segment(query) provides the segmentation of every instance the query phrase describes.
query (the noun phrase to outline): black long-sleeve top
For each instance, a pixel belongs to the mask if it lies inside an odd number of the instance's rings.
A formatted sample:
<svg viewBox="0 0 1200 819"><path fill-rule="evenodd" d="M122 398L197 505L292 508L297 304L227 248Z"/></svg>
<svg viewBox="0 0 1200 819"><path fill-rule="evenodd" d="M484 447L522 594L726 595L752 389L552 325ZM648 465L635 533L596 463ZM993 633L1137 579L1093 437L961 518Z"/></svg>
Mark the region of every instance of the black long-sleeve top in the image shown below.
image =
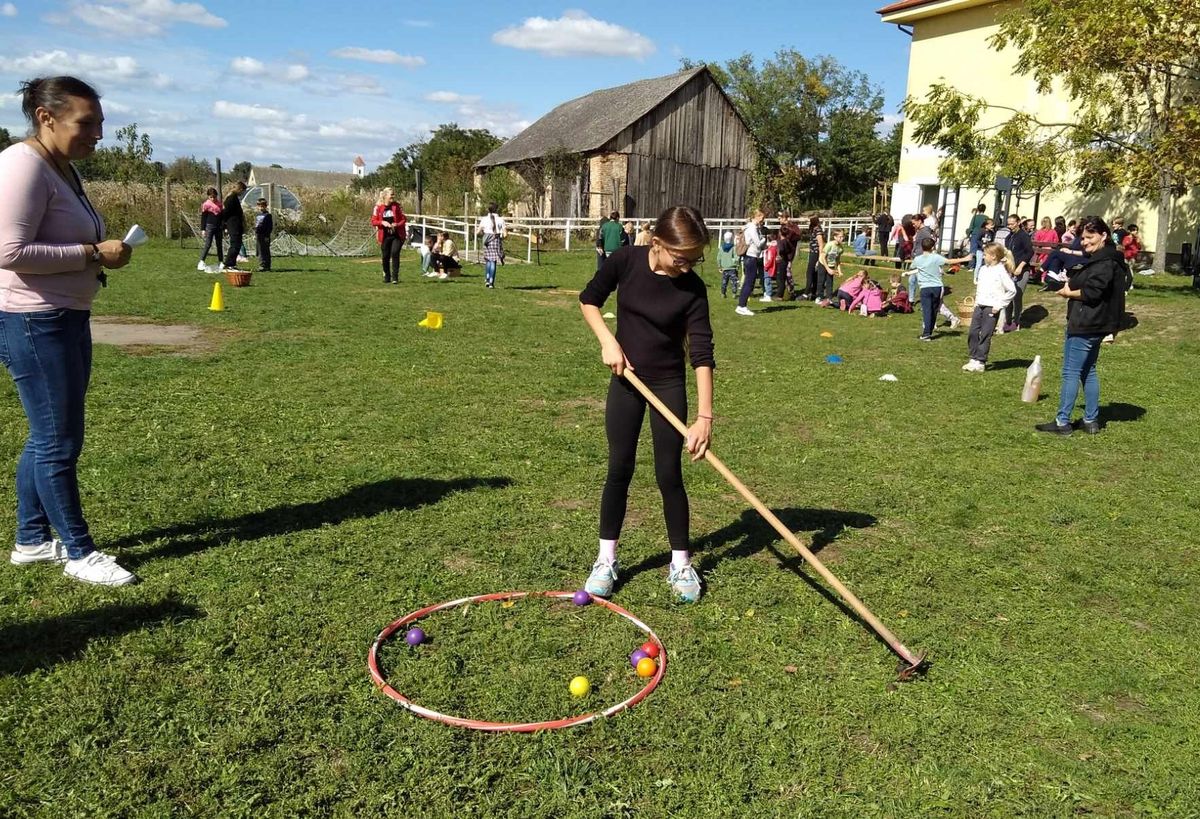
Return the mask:
<svg viewBox="0 0 1200 819"><path fill-rule="evenodd" d="M1012 252L1015 264L1019 266L1023 262L1028 269L1034 255L1034 250L1030 234L1026 230L1019 229L1009 234L1006 240L1006 248Z"/></svg>
<svg viewBox="0 0 1200 819"><path fill-rule="evenodd" d="M222 219L225 230L231 234L239 234L244 233L244 213L239 193L233 192L226 197L223 204Z"/></svg>
<svg viewBox="0 0 1200 819"><path fill-rule="evenodd" d="M665 380L683 377L685 341L692 367L715 367L712 335L706 285L693 270L674 278L653 272L648 264L650 246L621 247L611 255L580 294L580 302L600 308L614 291L618 292L616 338L637 374L644 379Z"/></svg>

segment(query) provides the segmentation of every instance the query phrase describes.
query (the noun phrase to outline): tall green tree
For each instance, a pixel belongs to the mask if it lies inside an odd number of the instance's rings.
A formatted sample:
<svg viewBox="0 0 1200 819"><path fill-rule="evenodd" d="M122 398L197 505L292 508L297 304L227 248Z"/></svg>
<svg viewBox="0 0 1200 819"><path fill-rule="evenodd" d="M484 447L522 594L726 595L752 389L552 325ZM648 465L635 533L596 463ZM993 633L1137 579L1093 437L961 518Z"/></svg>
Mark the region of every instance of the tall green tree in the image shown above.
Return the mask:
<svg viewBox="0 0 1200 819"><path fill-rule="evenodd" d="M1111 0L1025 0L1000 16L998 31L988 40L991 49L1011 48L1021 56L1017 70L1035 79L1039 93L1066 95L1077 113L1066 121L1048 121L962 93L947 85L934 85L923 100L908 99L903 109L913 122L913 135L919 142L941 148L949 155L943 166L949 174L989 173L1007 168L1036 174L1052 160L1061 171L1047 182L1052 186L1075 185L1089 193L1123 186L1158 203L1159 223L1154 245L1154 267L1164 270L1173 200L1200 183L1200 13L1194 0L1132 0L1115 12Z"/></svg>
<svg viewBox="0 0 1200 819"><path fill-rule="evenodd" d="M889 138L877 133L882 119L883 98L881 89L861 72L849 70L830 56L809 58L792 49L784 49L760 63L748 52L721 65L707 65L753 133L760 156L754 193L761 201L794 210L829 206L837 202L856 201L867 204L876 182L896 177L900 150L890 153ZM690 69L698 64L685 59L682 66Z"/></svg>
<svg viewBox="0 0 1200 819"><path fill-rule="evenodd" d="M89 157L75 164L79 172L85 179L130 182L155 183L161 179L161 172L151 160L153 149L150 137L146 134L139 134L137 123L132 123L116 131L117 146L99 148Z"/></svg>
<svg viewBox="0 0 1200 819"><path fill-rule="evenodd" d="M231 170L231 179L246 182L249 178L252 168L252 163L248 161L244 161L234 164Z"/></svg>
<svg viewBox="0 0 1200 819"><path fill-rule="evenodd" d="M410 191L416 188L416 171L421 170L423 190L427 196L441 196L448 204L460 200L464 193L474 191L473 165L501 144L502 140L485 129L463 129L453 122L440 126L432 132L428 139L415 142L397 151L390 160L357 182L357 188L368 190L390 187L397 191Z"/></svg>
<svg viewBox="0 0 1200 819"><path fill-rule="evenodd" d="M166 168L165 176L173 182L197 186L211 185L215 183L215 171L208 159L199 159L193 156L181 156L172 161Z"/></svg>

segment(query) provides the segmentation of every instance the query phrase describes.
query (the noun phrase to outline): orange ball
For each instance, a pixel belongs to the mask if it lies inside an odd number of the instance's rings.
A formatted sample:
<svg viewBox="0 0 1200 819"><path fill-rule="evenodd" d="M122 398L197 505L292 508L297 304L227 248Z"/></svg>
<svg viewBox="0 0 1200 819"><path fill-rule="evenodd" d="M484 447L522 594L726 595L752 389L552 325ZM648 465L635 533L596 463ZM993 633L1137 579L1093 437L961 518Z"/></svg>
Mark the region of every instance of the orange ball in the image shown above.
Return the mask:
<svg viewBox="0 0 1200 819"><path fill-rule="evenodd" d="M645 657L640 660L637 665L636 670L637 675L644 678L653 676L657 669L655 660L649 657Z"/></svg>
<svg viewBox="0 0 1200 819"><path fill-rule="evenodd" d="M656 659L659 657L660 651L658 644L652 641L648 641L639 646L644 653L651 658Z"/></svg>

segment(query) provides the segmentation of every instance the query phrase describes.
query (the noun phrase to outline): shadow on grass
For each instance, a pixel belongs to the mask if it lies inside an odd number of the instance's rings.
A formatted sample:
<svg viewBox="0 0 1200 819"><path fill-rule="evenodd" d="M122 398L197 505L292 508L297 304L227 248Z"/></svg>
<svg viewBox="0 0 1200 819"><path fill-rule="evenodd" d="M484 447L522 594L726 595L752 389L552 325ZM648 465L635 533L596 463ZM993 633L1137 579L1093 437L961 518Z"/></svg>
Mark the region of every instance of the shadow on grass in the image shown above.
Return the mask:
<svg viewBox="0 0 1200 819"><path fill-rule="evenodd" d="M1030 328L1043 321L1049 317L1049 312L1046 307L1039 305L1033 305L1023 311L1019 319L1019 326L1023 329Z"/></svg>
<svg viewBox="0 0 1200 819"><path fill-rule="evenodd" d="M199 608L168 598L156 603L113 604L45 619L11 624L0 627L0 676L16 676L77 659L93 639L118 635L158 626L166 622L195 619L205 616Z"/></svg>
<svg viewBox="0 0 1200 819"><path fill-rule="evenodd" d="M1140 420L1146 413L1146 409L1141 406L1123 403L1111 403L1100 407L1099 419L1102 424L1113 422L1131 422Z"/></svg>
<svg viewBox="0 0 1200 819"><path fill-rule="evenodd" d="M515 286L507 289L519 291L539 291L557 289L558 285L554 284L541 284L539 285L533 285Z"/></svg>
<svg viewBox="0 0 1200 819"><path fill-rule="evenodd" d="M800 305L794 302L785 302L768 306L754 309L754 312L759 313L770 313L798 309Z"/></svg>
<svg viewBox="0 0 1200 819"><path fill-rule="evenodd" d="M1032 359L1022 359L1016 358L1014 359L1008 359L991 363L988 366L988 370L995 371L1019 368L1028 368L1032 363Z"/></svg>
<svg viewBox="0 0 1200 819"><path fill-rule="evenodd" d="M339 524L348 520L372 517L393 510L417 508L436 503L451 494L478 489L501 489L513 484L509 477L470 477L447 480L424 478L394 478L362 485L336 496L312 502L279 506L226 519L202 519L151 530L115 541L113 547L128 547L159 539L167 542L133 555L122 556L122 564L132 568L155 558L179 557L205 550L232 540L253 540Z"/></svg>

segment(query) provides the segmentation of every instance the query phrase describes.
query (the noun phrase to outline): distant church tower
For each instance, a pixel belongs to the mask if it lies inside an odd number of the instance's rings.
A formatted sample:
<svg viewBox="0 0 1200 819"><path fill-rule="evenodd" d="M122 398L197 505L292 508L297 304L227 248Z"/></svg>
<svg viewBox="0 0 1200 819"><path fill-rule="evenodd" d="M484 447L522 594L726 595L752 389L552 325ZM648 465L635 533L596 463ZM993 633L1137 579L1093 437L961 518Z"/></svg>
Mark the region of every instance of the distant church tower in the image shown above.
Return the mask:
<svg viewBox="0 0 1200 819"><path fill-rule="evenodd" d="M362 179L365 175L365 162L361 156L356 156L353 162L352 172L357 177Z"/></svg>

